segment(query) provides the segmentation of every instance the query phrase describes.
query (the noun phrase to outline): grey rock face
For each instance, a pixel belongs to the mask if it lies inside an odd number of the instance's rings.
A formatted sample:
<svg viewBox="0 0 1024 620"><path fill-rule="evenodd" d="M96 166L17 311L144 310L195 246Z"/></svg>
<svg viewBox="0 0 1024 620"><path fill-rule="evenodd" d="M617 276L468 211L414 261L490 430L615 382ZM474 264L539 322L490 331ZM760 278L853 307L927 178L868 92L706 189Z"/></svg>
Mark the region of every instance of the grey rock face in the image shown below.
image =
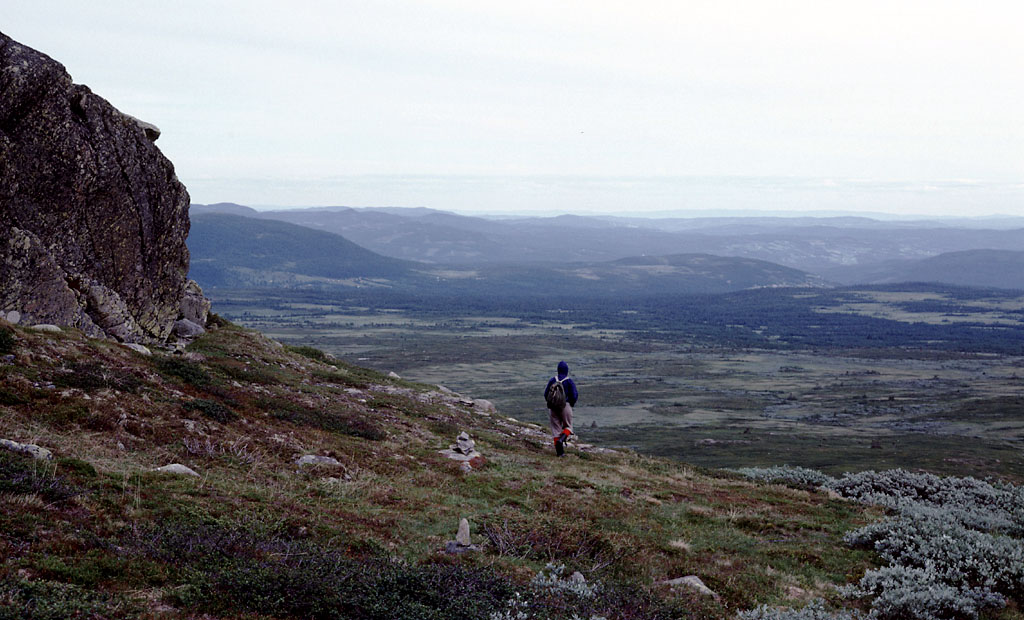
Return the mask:
<svg viewBox="0 0 1024 620"><path fill-rule="evenodd" d="M192 322L200 326L205 326L211 306L210 300L206 298L198 284L193 280L188 280L185 289L184 295L181 302L181 318Z"/></svg>
<svg viewBox="0 0 1024 620"><path fill-rule="evenodd" d="M189 258L185 242L189 230L187 193L175 175L173 167L152 142L159 130L120 112L85 86L73 84L62 64L0 33L0 284L0 313L18 311L26 324L45 323L81 328L88 335L142 343L166 341L182 309Z"/></svg>

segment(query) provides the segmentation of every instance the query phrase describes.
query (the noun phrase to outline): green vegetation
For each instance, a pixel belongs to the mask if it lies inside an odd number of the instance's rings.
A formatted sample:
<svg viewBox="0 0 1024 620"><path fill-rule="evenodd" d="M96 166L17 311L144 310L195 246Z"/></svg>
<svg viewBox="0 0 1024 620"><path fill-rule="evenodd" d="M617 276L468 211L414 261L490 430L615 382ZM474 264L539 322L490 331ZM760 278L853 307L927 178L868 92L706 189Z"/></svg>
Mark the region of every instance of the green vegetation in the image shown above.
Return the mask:
<svg viewBox="0 0 1024 620"><path fill-rule="evenodd" d="M758 486L727 472L705 471L654 458L573 445L565 458L555 459L544 430L481 412L460 397L339 362L308 350L289 351L250 331L225 324L198 339L183 356L143 358L119 346L90 341L73 332L60 338L19 329L15 354L35 363L4 369L0 389L20 393L25 382L40 384L31 398L0 408L0 436L34 440L55 452L55 461L34 461L20 454L0 452L0 598L15 617L187 618L204 614L226 618L371 618L510 617L723 618L760 604L798 603L806 595L836 599L831 586L851 583L875 564L873 552L843 547L842 535L870 523L876 513L814 491ZM141 379L134 391L48 386L51 377L99 355L108 367ZM441 453L461 430L470 433L484 457L467 473ZM454 555L443 552L461 517L470 520L475 551ZM720 599L660 583L689 574L698 574ZM247 363L255 380L225 379L218 369L230 362ZM172 462L187 464L200 478L151 473L152 468ZM334 458L337 463L303 467L295 463L304 453ZM76 408L77 414L58 417L40 415L60 403ZM87 430L91 419L110 421L106 430ZM228 420L211 415L222 407L238 417ZM197 416L183 416L182 403L192 403ZM578 571L585 577L582 583L567 577ZM273 384L258 378L278 372Z"/></svg>
<svg viewBox="0 0 1024 620"><path fill-rule="evenodd" d="M913 285L836 290L774 289L711 297L536 301L425 298L414 303L394 294L215 291L222 312L294 345L296 353L314 347L337 356L322 358L339 367L342 359L424 382L440 384L493 401L505 415L544 425L547 417L538 390L560 359L568 360L584 392L576 414L577 432L588 441L712 467L761 467L786 463L832 472L913 466L950 474L997 475L1024 481L1024 424L1020 404L1024 367L1020 351L1024 301L1016 292Z"/></svg>

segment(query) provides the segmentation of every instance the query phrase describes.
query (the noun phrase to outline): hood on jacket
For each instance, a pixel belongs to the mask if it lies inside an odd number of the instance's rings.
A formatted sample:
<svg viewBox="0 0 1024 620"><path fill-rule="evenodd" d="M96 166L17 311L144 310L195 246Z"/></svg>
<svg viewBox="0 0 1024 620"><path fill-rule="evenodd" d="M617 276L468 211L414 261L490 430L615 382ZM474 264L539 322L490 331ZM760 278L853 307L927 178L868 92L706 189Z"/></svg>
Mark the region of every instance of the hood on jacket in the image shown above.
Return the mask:
<svg viewBox="0 0 1024 620"><path fill-rule="evenodd" d="M569 368L566 362L560 361L557 367L557 372L559 379L561 379L567 376L569 371Z"/></svg>

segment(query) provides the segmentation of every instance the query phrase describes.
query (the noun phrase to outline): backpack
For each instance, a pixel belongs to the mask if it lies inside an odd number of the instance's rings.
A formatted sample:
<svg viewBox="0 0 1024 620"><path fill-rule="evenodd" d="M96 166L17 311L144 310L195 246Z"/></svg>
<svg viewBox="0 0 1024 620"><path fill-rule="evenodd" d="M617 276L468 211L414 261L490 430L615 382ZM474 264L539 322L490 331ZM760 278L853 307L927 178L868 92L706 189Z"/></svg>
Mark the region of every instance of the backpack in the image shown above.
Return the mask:
<svg viewBox="0 0 1024 620"><path fill-rule="evenodd" d="M567 402L565 390L562 384L562 381L555 377L554 382L548 390L545 396L548 408L554 411L559 412L563 410Z"/></svg>

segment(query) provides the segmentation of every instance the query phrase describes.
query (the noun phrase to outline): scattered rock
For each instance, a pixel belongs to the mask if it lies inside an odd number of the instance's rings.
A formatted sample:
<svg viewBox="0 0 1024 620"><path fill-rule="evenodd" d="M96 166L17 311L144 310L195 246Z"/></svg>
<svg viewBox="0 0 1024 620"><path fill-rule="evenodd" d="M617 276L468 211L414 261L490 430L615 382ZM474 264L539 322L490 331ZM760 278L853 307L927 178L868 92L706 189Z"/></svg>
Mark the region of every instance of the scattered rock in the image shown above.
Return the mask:
<svg viewBox="0 0 1024 620"><path fill-rule="evenodd" d="M401 379L401 378L398 374L393 371L390 371L387 376L392 379Z"/></svg>
<svg viewBox="0 0 1024 620"><path fill-rule="evenodd" d="M151 356L152 354L149 348L143 345L135 343L128 343L124 345L124 346L142 355L147 356Z"/></svg>
<svg viewBox="0 0 1024 620"><path fill-rule="evenodd" d="M468 551L479 551L480 547L471 543L470 530L468 519L462 518L459 523L456 539L452 540L446 542L445 549L446 553L455 554L464 553Z"/></svg>
<svg viewBox="0 0 1024 620"><path fill-rule="evenodd" d="M497 408L491 401L484 399L476 399L473 401L474 409L479 413L485 415L489 415L497 412Z"/></svg>
<svg viewBox="0 0 1024 620"><path fill-rule="evenodd" d="M586 584L586 580L583 574L579 571L575 571L569 578L570 583L582 584Z"/></svg>
<svg viewBox="0 0 1024 620"><path fill-rule="evenodd" d="M711 596L715 601L720 600L720 596L705 585L700 578L695 575L691 575L683 577L659 582L663 585L667 585L674 588L682 586L693 589L704 595Z"/></svg>
<svg viewBox="0 0 1024 620"><path fill-rule="evenodd" d="M181 318L192 322L202 326L206 326L211 305L211 301L205 297L199 285L193 280L188 280L186 284L180 306Z"/></svg>
<svg viewBox="0 0 1024 620"><path fill-rule="evenodd" d="M31 329L37 331L53 333L61 333L62 329L56 325L43 323L39 324L31 325Z"/></svg>
<svg viewBox="0 0 1024 620"><path fill-rule="evenodd" d="M15 310L11 310L6 315L6 319L9 323L14 324L18 324L21 319L21 313Z"/></svg>
<svg viewBox="0 0 1024 620"><path fill-rule="evenodd" d="M179 475L184 475L196 477L200 477L199 474L190 468L182 464L176 463L173 463L156 468L153 471L170 474Z"/></svg>
<svg viewBox="0 0 1024 620"><path fill-rule="evenodd" d="M342 467L342 464L336 459L332 457L308 454L303 456L296 460L295 464L301 467L308 466L319 466Z"/></svg>
<svg viewBox="0 0 1024 620"><path fill-rule="evenodd" d="M471 544L470 535L470 529L468 519L462 518L459 523L458 529L456 537L456 542L464 546L468 546Z"/></svg>
<svg viewBox="0 0 1024 620"><path fill-rule="evenodd" d="M179 338L194 338L205 333L206 330L200 325L188 319L181 319L174 322L172 333Z"/></svg>
<svg viewBox="0 0 1024 620"><path fill-rule="evenodd" d="M0 439L0 447L8 450L25 454L30 456L38 460L51 460L53 457L51 451L34 444L27 444L5 439Z"/></svg>

